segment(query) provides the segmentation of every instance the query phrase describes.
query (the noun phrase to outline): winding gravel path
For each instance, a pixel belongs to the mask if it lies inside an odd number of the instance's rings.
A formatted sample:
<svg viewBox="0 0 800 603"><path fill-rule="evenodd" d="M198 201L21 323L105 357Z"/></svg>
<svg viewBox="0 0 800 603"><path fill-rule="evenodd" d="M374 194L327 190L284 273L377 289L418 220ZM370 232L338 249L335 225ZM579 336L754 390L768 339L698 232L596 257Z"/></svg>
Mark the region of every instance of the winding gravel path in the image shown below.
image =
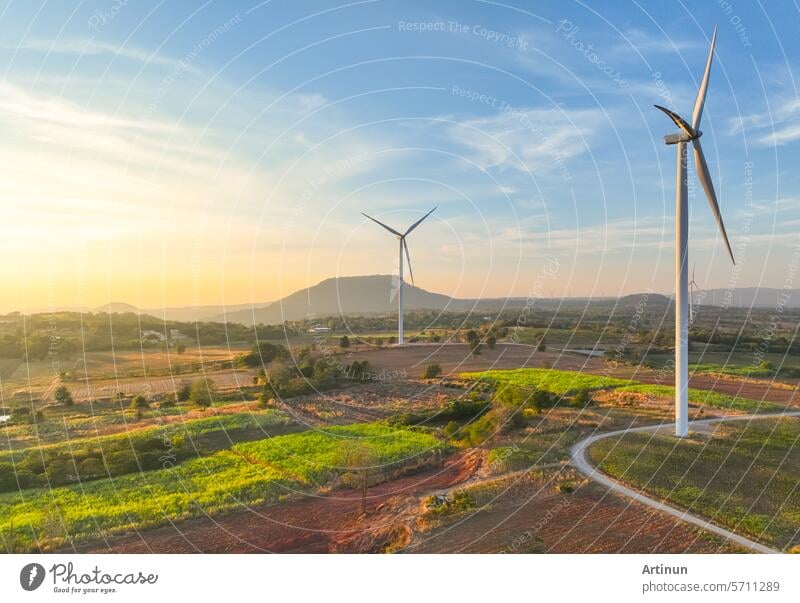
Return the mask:
<svg viewBox="0 0 800 603"><path fill-rule="evenodd" d="M649 507L653 508L723 537L732 542L756 552L777 554L781 551L749 539L710 522L706 519L647 496L624 485L610 478L591 465L587 459L586 454L587 448L599 440L635 432L649 432L672 429L672 423L617 430L595 435L580 441L571 448L571 462L581 472L594 481L605 486L613 492L623 495ZM690 427L723 422L758 419L800 416L800 412L740 415L710 419L697 420L690 423Z"/></svg>

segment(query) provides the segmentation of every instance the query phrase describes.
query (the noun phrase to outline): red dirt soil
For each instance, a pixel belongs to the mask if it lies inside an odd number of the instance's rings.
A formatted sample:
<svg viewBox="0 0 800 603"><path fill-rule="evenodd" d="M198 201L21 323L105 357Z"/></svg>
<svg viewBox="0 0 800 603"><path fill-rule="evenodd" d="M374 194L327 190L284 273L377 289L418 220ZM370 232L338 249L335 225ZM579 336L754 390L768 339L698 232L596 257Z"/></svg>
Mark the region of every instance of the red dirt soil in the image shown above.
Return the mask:
<svg viewBox="0 0 800 603"><path fill-rule="evenodd" d="M733 547L707 537L671 517L604 493L601 488L588 484L569 494L556 493L540 484L526 489L512 488L488 507L453 525L425 532L418 532L422 501L433 492L445 492L479 478L483 464L483 454L476 449L450 457L443 466L387 482L370 489L366 516L360 516L360 493L352 490L338 491L329 496L311 497L229 513L218 517L187 520L171 526L147 530L77 547L76 552L149 553L329 553L374 553L392 550L407 552L521 552L531 535L538 541L543 552L572 553L586 552L665 553L694 552L731 552Z"/></svg>
<svg viewBox="0 0 800 603"><path fill-rule="evenodd" d="M282 552L286 553L371 552L381 548L380 534L391 531L396 521L387 524L380 519L387 503L402 500L416 500L422 493L444 489L465 482L479 469L481 456L476 450L450 457L442 466L380 484L369 489L366 519L360 516L361 493L353 490L339 490L328 496L312 496L273 505L260 506L215 517L187 520L174 525L111 538L105 543L97 542L77 547L78 552L151 553L179 553L200 552L211 553ZM367 538L363 538L365 529L371 533Z"/></svg>

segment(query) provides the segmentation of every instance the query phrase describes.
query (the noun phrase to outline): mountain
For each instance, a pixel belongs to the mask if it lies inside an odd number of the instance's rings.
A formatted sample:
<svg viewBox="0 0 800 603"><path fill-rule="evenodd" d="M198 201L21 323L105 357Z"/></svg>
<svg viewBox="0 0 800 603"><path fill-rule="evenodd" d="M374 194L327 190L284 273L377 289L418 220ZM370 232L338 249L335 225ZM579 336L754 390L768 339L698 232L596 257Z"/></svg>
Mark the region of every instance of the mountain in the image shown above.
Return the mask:
<svg viewBox="0 0 800 603"><path fill-rule="evenodd" d="M90 309L89 312L96 313L108 313L110 314L117 313L121 314L126 313L131 313L138 314L142 313L138 308L130 304L121 302L109 302L109 303Z"/></svg>
<svg viewBox="0 0 800 603"><path fill-rule="evenodd" d="M297 320L346 315L397 313L396 277L387 275L373 275L330 278L271 303L174 307L141 309L127 303L113 302L94 308L50 308L32 312L73 311L146 314L160 319L191 322L232 322L244 324L279 324L286 320ZM800 290L769 288L702 289L694 293L695 304L736 308L800 308ZM506 298L458 299L425 290L406 282L404 289L406 310L444 310L456 312L468 311L492 313L502 310L520 310L531 304L531 300L522 297ZM583 307L589 304L594 308L637 308L643 304L648 308L661 307L666 308L672 304L672 297L650 292L623 296L619 298L535 298L535 306L553 308Z"/></svg>
<svg viewBox="0 0 800 603"><path fill-rule="evenodd" d="M314 286L299 291L263 307L249 307L243 310L226 312L224 320L246 324L260 323L265 324L278 324L286 320L299 320L308 318L356 314L377 314L397 311L395 277L383 275L328 278ZM456 300L445 295L430 292L405 282L404 289L404 306L406 310L424 309L441 310L445 308L461 310L466 300ZM224 318L221 314L214 319L221 322Z"/></svg>
<svg viewBox="0 0 800 603"><path fill-rule="evenodd" d="M776 308L780 305L784 308L800 308L800 290L769 288L736 288L734 289L720 289L698 290L694 295L700 304L730 307L738 307L747 308L751 307Z"/></svg>

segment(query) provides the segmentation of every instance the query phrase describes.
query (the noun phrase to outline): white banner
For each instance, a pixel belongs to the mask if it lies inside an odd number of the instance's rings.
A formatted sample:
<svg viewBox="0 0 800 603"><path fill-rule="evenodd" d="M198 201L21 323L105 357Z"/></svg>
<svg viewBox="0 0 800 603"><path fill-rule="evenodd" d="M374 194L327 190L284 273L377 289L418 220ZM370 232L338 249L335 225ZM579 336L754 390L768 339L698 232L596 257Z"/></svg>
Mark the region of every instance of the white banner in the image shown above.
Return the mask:
<svg viewBox="0 0 800 603"><path fill-rule="evenodd" d="M489 601L669 601L800 601L798 584L799 556L787 555L436 555L351 556L315 555L0 555L0 590L3 601L24 602L82 600L123 602L162 601L245 601L244 597L261 601L281 600L371 602L448 601L485 603Z"/></svg>

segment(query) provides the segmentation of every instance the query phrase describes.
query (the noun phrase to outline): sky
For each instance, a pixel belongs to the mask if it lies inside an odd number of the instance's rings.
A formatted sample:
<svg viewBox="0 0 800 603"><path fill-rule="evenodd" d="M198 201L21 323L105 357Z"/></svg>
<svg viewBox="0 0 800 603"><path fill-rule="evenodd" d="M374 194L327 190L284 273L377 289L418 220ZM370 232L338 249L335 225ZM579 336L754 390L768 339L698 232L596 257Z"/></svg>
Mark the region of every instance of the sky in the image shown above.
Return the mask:
<svg viewBox="0 0 800 603"><path fill-rule="evenodd" d="M360 214L365 211L400 231L435 206L437 210L408 238L417 286L457 297L609 296L648 291L670 293L674 279L675 147L662 144L675 127L652 105L660 103L689 118L714 26L719 30L703 124L703 143L737 263L732 266L690 162L690 258L699 288L754 287L800 288L797 272L800 216L800 100L797 76L800 6L794 1L611 2L367 1L350 2L101 0L71 3L21 0L0 3L0 254L0 311L96 306L115 300L146 308L267 302L334 276L396 273L397 245L390 235Z"/></svg>

